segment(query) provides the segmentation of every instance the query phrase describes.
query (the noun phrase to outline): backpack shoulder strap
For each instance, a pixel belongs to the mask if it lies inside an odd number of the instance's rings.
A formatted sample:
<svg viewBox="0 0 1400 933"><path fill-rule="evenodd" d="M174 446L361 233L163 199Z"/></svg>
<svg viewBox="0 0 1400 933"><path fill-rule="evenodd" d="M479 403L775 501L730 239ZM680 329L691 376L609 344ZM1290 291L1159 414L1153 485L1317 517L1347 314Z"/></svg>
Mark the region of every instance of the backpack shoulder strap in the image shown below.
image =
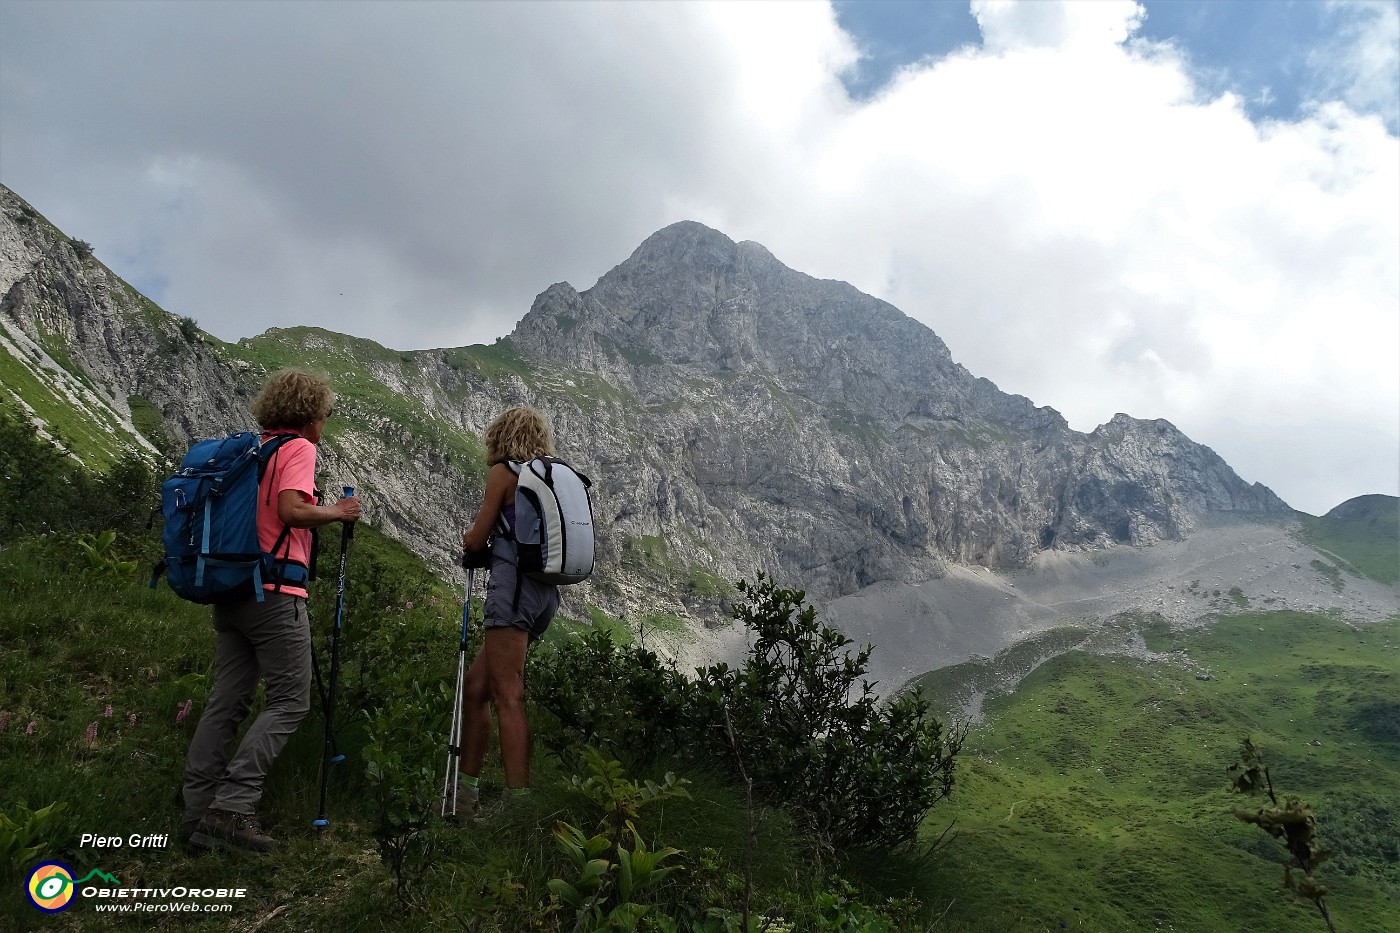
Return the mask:
<svg viewBox="0 0 1400 933"><path fill-rule="evenodd" d="M300 434L284 432L274 434L265 441L260 441L257 453L258 467L258 482L261 487L263 478L270 465L275 479L276 467L276 455L285 444L302 436ZM278 550L282 551L284 556L290 553L291 542L290 538L291 526L284 524L269 556L275 563L278 559ZM283 582L279 573L274 591L280 593ZM271 504L271 482L267 494L264 498L266 504ZM310 579L310 568L308 568L308 583Z"/></svg>
<svg viewBox="0 0 1400 933"><path fill-rule="evenodd" d="M258 477L260 484L269 466L275 459L277 453L283 445L290 441L300 438L301 435L293 433L275 433L265 440L261 440L257 449ZM274 475L276 467L272 465Z"/></svg>
<svg viewBox="0 0 1400 933"><path fill-rule="evenodd" d="M513 530L504 518L503 509L498 511L495 527L496 532L503 535L508 538L513 538ZM525 463L516 461L501 461L515 476L519 477L525 466Z"/></svg>

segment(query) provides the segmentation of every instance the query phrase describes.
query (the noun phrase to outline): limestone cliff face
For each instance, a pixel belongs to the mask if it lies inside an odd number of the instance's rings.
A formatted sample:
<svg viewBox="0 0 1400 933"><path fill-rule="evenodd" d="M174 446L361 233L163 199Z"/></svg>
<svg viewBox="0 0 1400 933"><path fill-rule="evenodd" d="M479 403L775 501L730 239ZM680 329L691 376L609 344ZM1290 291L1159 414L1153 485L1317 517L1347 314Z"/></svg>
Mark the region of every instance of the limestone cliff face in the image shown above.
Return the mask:
<svg viewBox="0 0 1400 933"><path fill-rule="evenodd" d="M1243 483L1220 458L1163 421L1143 422L1120 415L1088 436L1069 429L1060 414L1004 392L955 363L939 337L891 306L839 282L817 280L787 268L757 243L737 243L697 223L680 223L659 232L585 293L560 283L543 292L510 338L537 367L562 366L595 372L637 400L642 416L630 448L639 482L623 508L608 517L617 529L698 539L716 561L742 572L754 566L800 582L819 596L841 595L880 580L915 580L937 574L943 560L1006 566L1022 565L1038 549L1144 545L1189 534L1197 516L1214 511L1269 513L1289 510L1269 489Z"/></svg>
<svg viewBox="0 0 1400 933"><path fill-rule="evenodd" d="M151 303L95 259L85 254L7 189L0 187L0 324L17 339L27 338L34 346L79 370L71 374L91 384L103 402L130 422L129 396L140 396L161 409L174 435L184 440L208 432L209 425L226 423L228 410L244 408L252 393L245 366L239 367L217 360L191 321L185 325Z"/></svg>
<svg viewBox="0 0 1400 933"><path fill-rule="evenodd" d="M176 442L249 426L245 404L272 366L298 361L332 374L347 416L323 442L328 487L350 480L361 489L372 519L446 569L480 493L480 432L503 406L528 402L550 414L564 454L593 477L600 560L596 580L571 592L616 614L667 611L704 618L717 616L729 581L762 570L819 598L837 597L881 580L914 581L942 574L945 561L1017 567L1039 550L1139 546L1188 535L1201 515L1223 511L1265 515L1289 509L1266 487L1246 485L1220 458L1162 421L1144 422L1120 415L1087 436L1069 429L1061 416L967 373L930 329L844 283L818 280L789 269L756 243L738 243L697 223L679 223L658 232L587 292L560 283L543 291L510 337L493 346L398 353L355 338L299 327L225 345L155 307L37 216L14 194L0 187L0 324L11 338L62 356L128 420L127 397L139 396L158 408Z"/></svg>

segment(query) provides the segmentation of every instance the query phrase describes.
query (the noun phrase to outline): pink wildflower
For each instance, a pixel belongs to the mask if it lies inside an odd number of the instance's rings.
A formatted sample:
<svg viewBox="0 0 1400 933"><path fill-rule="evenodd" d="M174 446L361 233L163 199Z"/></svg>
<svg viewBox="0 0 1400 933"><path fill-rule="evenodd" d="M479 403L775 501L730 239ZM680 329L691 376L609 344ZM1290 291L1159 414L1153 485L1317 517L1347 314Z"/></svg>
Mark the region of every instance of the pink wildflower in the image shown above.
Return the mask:
<svg viewBox="0 0 1400 933"><path fill-rule="evenodd" d="M36 724L36 721L30 721L27 726L25 731L25 735L28 736L33 735Z"/></svg>
<svg viewBox="0 0 1400 933"><path fill-rule="evenodd" d="M187 718L191 711L192 707L192 700L187 699L177 714L176 723L179 724L183 722L185 718Z"/></svg>
<svg viewBox="0 0 1400 933"><path fill-rule="evenodd" d="M408 609L412 609L414 605L412 601L406 601L405 608Z"/></svg>
<svg viewBox="0 0 1400 933"><path fill-rule="evenodd" d="M135 713L131 713L128 721L129 727L135 727L137 720L137 716Z"/></svg>
<svg viewBox="0 0 1400 933"><path fill-rule="evenodd" d="M111 718L113 714L113 709L111 705L107 704L105 708L104 714L104 718Z"/></svg>
<svg viewBox="0 0 1400 933"><path fill-rule="evenodd" d="M97 736L97 724L94 720L88 727L86 731L85 738L86 744L91 745L95 743Z"/></svg>

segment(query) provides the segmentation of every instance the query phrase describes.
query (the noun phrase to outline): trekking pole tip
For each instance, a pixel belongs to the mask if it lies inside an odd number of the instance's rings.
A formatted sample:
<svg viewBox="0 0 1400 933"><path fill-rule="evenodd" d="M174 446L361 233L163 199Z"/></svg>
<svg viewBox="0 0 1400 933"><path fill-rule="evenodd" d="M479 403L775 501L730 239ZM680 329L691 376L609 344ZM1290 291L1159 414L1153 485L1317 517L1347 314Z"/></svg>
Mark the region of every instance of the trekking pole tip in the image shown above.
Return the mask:
<svg viewBox="0 0 1400 933"><path fill-rule="evenodd" d="M313 821L313 827L319 830L323 830L329 827L329 820L325 819L317 819Z"/></svg>
<svg viewBox="0 0 1400 933"><path fill-rule="evenodd" d="M342 762L346 759L344 754L336 754L331 760L331 764L337 764Z"/></svg>

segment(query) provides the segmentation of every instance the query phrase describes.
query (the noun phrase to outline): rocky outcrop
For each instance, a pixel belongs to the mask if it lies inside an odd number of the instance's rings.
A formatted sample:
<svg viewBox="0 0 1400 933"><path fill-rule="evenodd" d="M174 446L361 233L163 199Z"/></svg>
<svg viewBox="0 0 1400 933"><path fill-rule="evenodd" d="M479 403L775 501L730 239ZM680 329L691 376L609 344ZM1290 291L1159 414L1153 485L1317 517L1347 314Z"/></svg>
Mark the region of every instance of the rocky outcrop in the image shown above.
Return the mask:
<svg viewBox="0 0 1400 933"><path fill-rule="evenodd" d="M819 598L839 597L879 581L915 581L941 575L946 562L1021 567L1038 551L1149 545L1188 536L1200 516L1218 512L1266 515L1290 510L1268 489L1243 483L1219 457L1162 421L1140 421L1121 415L1088 435L1072 431L1061 416L968 373L930 329L845 283L819 280L789 269L757 243L738 243L697 223L678 223L655 234L586 292L561 282L543 291L510 337L493 346L397 353L362 340L302 328L271 332L235 345L220 344L142 298L41 219L16 220L29 206L0 188L0 319L39 342L58 343L92 381L109 387L115 405L136 394L158 406L177 441L246 425L245 404L273 359L300 360L339 376L349 416L325 443L329 485L354 476L375 521L445 568L479 494L481 430L507 404L532 403L550 414L565 454L593 476L601 571L579 596L615 612L674 612L714 618L731 580L762 570Z"/></svg>
<svg viewBox="0 0 1400 933"><path fill-rule="evenodd" d="M1071 430L1058 412L1004 392L955 363L937 335L891 306L839 282L818 280L786 268L758 243L737 243L697 223L680 223L659 231L585 293L560 283L542 293L510 338L537 367L564 366L598 373L635 399L648 424L631 448L641 483L613 524L638 534L688 531L720 564L737 551L734 570L766 569L828 598L883 580L913 580L936 575L943 561L1018 567L1041 549L1144 545L1188 535L1199 515L1220 511L1267 513L1290 511L1269 489L1243 483L1220 458L1163 421L1143 422L1120 415L1088 436Z"/></svg>
<svg viewBox="0 0 1400 933"><path fill-rule="evenodd" d="M73 363L114 409L130 419L129 396L140 396L159 408L175 436L186 441L226 422L230 410L245 409L253 384L246 370L219 359L193 321L183 322L154 305L37 214L9 190L0 188L0 320L45 349L56 349L63 362Z"/></svg>

